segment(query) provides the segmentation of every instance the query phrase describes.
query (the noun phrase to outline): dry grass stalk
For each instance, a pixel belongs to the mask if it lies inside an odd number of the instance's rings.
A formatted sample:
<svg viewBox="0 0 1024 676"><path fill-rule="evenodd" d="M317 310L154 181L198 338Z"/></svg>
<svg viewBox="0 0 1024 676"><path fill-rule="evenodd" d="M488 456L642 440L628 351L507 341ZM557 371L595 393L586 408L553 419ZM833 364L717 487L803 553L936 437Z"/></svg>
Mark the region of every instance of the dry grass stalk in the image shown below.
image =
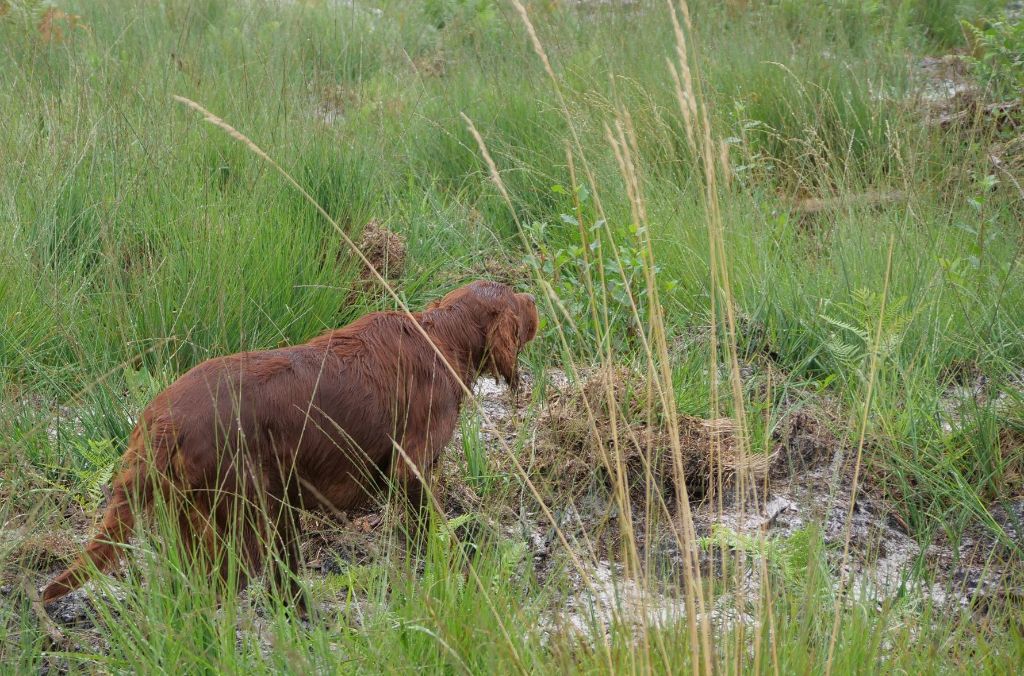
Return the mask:
<svg viewBox="0 0 1024 676"><path fill-rule="evenodd" d="M725 356L730 366L730 380L735 420L734 440L740 470L736 475L735 489L740 496L746 495L750 454L736 339L736 320L724 242L723 220L719 202L718 176L721 171L727 185L729 175L727 154L713 141L710 119L689 65L689 53L692 48L685 37L693 32L687 2L680 0L679 7L686 29L685 33L673 5L669 1L669 7L682 80L675 74L673 80L677 87L677 99L686 125L694 130L692 150L702 164L710 255L711 299L712 304L711 369L712 410L717 418L719 409L719 394L717 378L718 352L718 321L724 320L726 332L724 344ZM713 434L712 453L717 459L717 487L721 490L726 473L723 449ZM743 629L741 625L736 633L736 671L741 669ZM760 653L760 636L758 632L755 653ZM710 671L710 657L705 657L705 665ZM770 635L774 638L774 629L770 626ZM724 550L722 564L727 564ZM720 514L724 505L719 501ZM738 575L741 566L734 567ZM777 653L773 644L773 656Z"/></svg>
<svg viewBox="0 0 1024 676"><path fill-rule="evenodd" d="M874 386L878 369L879 352L892 269L892 262L895 240L894 234L890 239L885 276L884 280L877 325L871 350L864 404L861 417L858 443L854 466L850 499L846 521L843 553L840 566L840 579L826 664L826 676L831 675L835 648L841 622L841 615L845 602L848 579L847 561L849 557L853 518L858 488L869 413L871 407Z"/></svg>

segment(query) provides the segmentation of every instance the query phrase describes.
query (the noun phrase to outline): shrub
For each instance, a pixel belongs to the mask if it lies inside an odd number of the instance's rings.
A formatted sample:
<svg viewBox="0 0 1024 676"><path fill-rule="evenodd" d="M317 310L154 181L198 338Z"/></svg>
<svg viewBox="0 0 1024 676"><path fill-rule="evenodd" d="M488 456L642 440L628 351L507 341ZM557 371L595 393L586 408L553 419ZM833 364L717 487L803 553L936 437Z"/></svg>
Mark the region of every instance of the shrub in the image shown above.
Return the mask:
<svg viewBox="0 0 1024 676"><path fill-rule="evenodd" d="M971 65L977 78L995 95L1001 98L1019 98L1024 90L1024 20L1012 19L1005 17L988 23L983 28L964 20L963 25L974 41L974 54L965 58Z"/></svg>

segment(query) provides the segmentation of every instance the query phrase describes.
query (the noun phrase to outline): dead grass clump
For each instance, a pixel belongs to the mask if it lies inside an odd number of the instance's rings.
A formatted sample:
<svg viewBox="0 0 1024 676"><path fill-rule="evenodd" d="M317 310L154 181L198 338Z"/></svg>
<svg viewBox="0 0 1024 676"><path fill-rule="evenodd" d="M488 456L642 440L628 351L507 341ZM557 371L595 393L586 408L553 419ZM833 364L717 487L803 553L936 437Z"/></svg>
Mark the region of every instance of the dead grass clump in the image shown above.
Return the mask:
<svg viewBox="0 0 1024 676"><path fill-rule="evenodd" d="M358 108L360 101L357 91L345 86L332 84L323 87L314 93L313 116L326 125L330 125L341 118L350 110ZM310 87L315 90L315 86Z"/></svg>
<svg viewBox="0 0 1024 676"><path fill-rule="evenodd" d="M789 416L774 435L775 445L775 454L780 461L773 463L773 475L782 476L810 469L819 462L832 457L843 444L826 421L824 412L816 409L804 408Z"/></svg>
<svg viewBox="0 0 1024 676"><path fill-rule="evenodd" d="M471 277L478 277L500 282L513 286L519 286L531 279L531 272L529 267L524 263L503 258L489 257L471 265L469 272Z"/></svg>
<svg viewBox="0 0 1024 676"><path fill-rule="evenodd" d="M420 55L410 62L413 69L419 77L442 77L446 75L448 68L448 62L443 52L439 50Z"/></svg>
<svg viewBox="0 0 1024 676"><path fill-rule="evenodd" d="M449 518L466 513L478 512L483 504L482 496L470 482L461 456L462 452L457 443L449 446L448 450L440 456L430 476L430 489L439 510Z"/></svg>
<svg viewBox="0 0 1024 676"><path fill-rule="evenodd" d="M401 278L405 271L407 248L405 238L374 219L367 223L357 244L362 253L384 279L393 282ZM352 287L346 301L346 305L351 305L362 295L367 294L376 288L377 281L372 272L345 247L338 254L338 265L343 266L350 263L359 266L359 275L352 283Z"/></svg>
<svg viewBox="0 0 1024 676"><path fill-rule="evenodd" d="M303 535L301 548L306 567L323 572L338 572L339 560L356 565L370 562L381 555L383 547L381 517L380 513L360 510L351 514L347 513L329 514L304 512L299 516Z"/></svg>
<svg viewBox="0 0 1024 676"><path fill-rule="evenodd" d="M1024 181L1024 134L1015 133L1007 140L994 143L989 150L989 161L1006 181L1003 181L1024 200L1024 189L1021 182ZM1018 109L1018 118L1019 126L1024 126L1024 109Z"/></svg>
<svg viewBox="0 0 1024 676"><path fill-rule="evenodd" d="M11 546L4 558L4 573L21 572L28 570L47 571L66 565L76 557L80 546L68 531L45 529L18 539L14 533L8 533L16 539L3 546L4 551Z"/></svg>
<svg viewBox="0 0 1024 676"><path fill-rule="evenodd" d="M556 394L538 424L534 469L555 483L558 492L590 486L595 479L603 478L606 486L613 486L620 475L627 482L632 501L642 501L649 482L670 501L674 495L675 471L670 430L655 393L643 375L625 367L597 368L575 390ZM723 481L731 481L741 466L733 419L726 418L709 420L679 413L678 418L682 475L691 494L702 495L717 480L720 467ZM768 467L770 457L758 455L743 463L748 472L763 477Z"/></svg>
<svg viewBox="0 0 1024 676"><path fill-rule="evenodd" d="M404 274L407 251L406 241L401 235L389 229L374 218L365 226L359 244L359 248L367 258L384 278L391 280L400 278ZM365 266L361 272L361 278L365 280L371 280L374 276Z"/></svg>
<svg viewBox="0 0 1024 676"><path fill-rule="evenodd" d="M1001 481L1006 494L1024 495L1024 429L1009 427L1003 427L999 433L999 440L1000 454L1005 460L1005 465L1002 471Z"/></svg>

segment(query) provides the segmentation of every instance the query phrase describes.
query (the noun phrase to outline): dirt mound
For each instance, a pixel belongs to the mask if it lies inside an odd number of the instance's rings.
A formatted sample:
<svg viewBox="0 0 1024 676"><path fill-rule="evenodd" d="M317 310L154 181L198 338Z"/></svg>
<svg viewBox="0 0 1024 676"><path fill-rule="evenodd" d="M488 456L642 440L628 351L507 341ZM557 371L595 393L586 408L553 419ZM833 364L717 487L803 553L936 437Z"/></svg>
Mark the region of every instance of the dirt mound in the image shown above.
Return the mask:
<svg viewBox="0 0 1024 676"><path fill-rule="evenodd" d="M647 486L657 487L669 501L673 498L677 477L682 477L691 494L703 495L720 477L727 483L743 468L749 477L764 478L772 456L759 454L742 457L734 422L731 418L706 419L677 413L678 445L674 444L670 422L658 401L657 391L645 376L625 367L601 368L589 374L579 386L556 394L538 422L536 453L533 469L557 482L560 491L574 485L584 490L596 478L603 479L606 486L615 486L620 478L625 480L634 499L641 500Z"/></svg>

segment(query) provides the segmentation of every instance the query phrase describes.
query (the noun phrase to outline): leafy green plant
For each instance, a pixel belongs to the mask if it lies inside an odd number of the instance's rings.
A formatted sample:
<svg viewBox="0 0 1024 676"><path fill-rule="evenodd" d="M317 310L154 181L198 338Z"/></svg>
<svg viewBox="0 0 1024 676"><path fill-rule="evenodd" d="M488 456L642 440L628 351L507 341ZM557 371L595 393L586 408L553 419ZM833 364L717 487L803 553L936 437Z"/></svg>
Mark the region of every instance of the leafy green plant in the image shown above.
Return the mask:
<svg viewBox="0 0 1024 676"><path fill-rule="evenodd" d="M478 41L499 28L501 17L496 0L426 0L421 7L429 22L439 31L444 31L455 39L462 40L472 43Z"/></svg>
<svg viewBox="0 0 1024 676"><path fill-rule="evenodd" d="M584 210L590 201L589 189L580 185L573 194L559 184L551 188L552 193L563 198L571 197L578 206L576 213L560 213L558 225L545 221L535 221L526 226L526 235L535 250L525 258L545 280L549 280L561 306L562 315L558 322L576 333L575 338L585 340L592 346L598 332L593 319L596 313L598 325L603 327L605 315L616 348L628 347L624 339L646 329L637 323L637 316L643 322L647 314L648 291L647 274L652 274L661 294L671 294L679 285L660 264L650 261L642 243L647 235L638 224L632 224L616 233L604 219L598 218L587 224Z"/></svg>
<svg viewBox="0 0 1024 676"><path fill-rule="evenodd" d="M509 580L520 572L525 562L530 558L530 548L524 540L502 539L496 545L496 562L493 574L491 576L490 585L493 592L497 592L503 585L507 585Z"/></svg>
<svg viewBox="0 0 1024 676"><path fill-rule="evenodd" d="M888 298L881 320L881 331L878 344L874 345L882 302L882 294L862 287L852 293L852 302L830 304L826 306L831 312L822 312L819 316L833 328L825 342L826 351L843 367L852 370L862 381L867 378L868 361L873 351L877 350L880 362L893 357L900 345L905 330L910 320L910 315L906 308L906 297Z"/></svg>
<svg viewBox="0 0 1024 676"><path fill-rule="evenodd" d="M989 196L999 182L995 175L989 174L981 178L978 193L970 197L966 201L976 219L972 222L966 220L959 220L953 223L953 227L968 235L966 256L955 258L941 258L940 263L948 278L962 288L970 288L978 294L987 287L996 288L1005 281L996 274L1002 272L1004 276L1011 272L1011 262L1006 260L993 265L992 247L996 244L999 233L998 212L990 207Z"/></svg>
<svg viewBox="0 0 1024 676"><path fill-rule="evenodd" d="M338 561L340 572L328 574L322 580L315 590L318 598L344 597L346 606L353 604L358 596L365 593L381 580L386 578L387 571L384 566L377 564L358 564L342 561Z"/></svg>
<svg viewBox="0 0 1024 676"><path fill-rule="evenodd" d="M75 453L79 461L72 465L70 471L74 479L72 483L74 497L87 511L96 509L105 498L105 488L112 479L120 458L120 454L112 440L108 439L97 440L87 439L82 443L75 444Z"/></svg>
<svg viewBox="0 0 1024 676"><path fill-rule="evenodd" d="M438 526L432 535L432 539L444 550L452 546L456 540L456 531L474 520L476 515L469 513L465 513L450 519L444 519L439 522Z"/></svg>
<svg viewBox="0 0 1024 676"><path fill-rule="evenodd" d="M1024 91L1024 21L1017 17L1011 18L1005 15L996 20L985 22L981 27L969 21L962 22L965 31L972 37L974 44L974 54L965 57L980 82L991 90L994 95L1003 98L1019 99Z"/></svg>
<svg viewBox="0 0 1024 676"><path fill-rule="evenodd" d="M725 525L717 523L712 526L711 534L700 539L699 544L706 551L717 549L748 554L755 560L765 559L769 572L779 576L791 591L803 590L807 585L812 566L822 565L819 554L822 550L822 539L820 529L813 525L803 527L784 537L767 537L759 538L753 535L740 533Z"/></svg>
<svg viewBox="0 0 1024 676"><path fill-rule="evenodd" d="M130 403L140 408L144 406L173 381L173 374L165 370L155 374L146 369L135 370L126 368L123 373L126 389Z"/></svg>

